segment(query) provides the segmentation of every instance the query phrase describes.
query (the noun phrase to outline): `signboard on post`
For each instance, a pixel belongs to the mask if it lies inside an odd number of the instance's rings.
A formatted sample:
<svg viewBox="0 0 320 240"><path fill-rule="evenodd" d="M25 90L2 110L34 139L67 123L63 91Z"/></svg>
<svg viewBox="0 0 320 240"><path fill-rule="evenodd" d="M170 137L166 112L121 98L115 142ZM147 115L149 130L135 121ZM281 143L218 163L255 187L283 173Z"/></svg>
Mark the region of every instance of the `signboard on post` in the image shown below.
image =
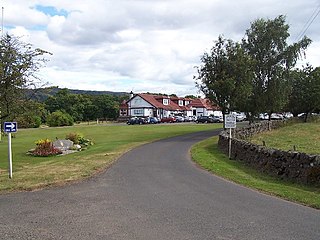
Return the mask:
<svg viewBox="0 0 320 240"><path fill-rule="evenodd" d="M231 150L232 136L231 132L232 128L236 128L236 115L230 114L226 115L225 116L225 128L229 128L229 159L231 159Z"/></svg>
<svg viewBox="0 0 320 240"><path fill-rule="evenodd" d="M8 133L17 132L17 122L4 122L4 132Z"/></svg>
<svg viewBox="0 0 320 240"><path fill-rule="evenodd" d="M225 116L225 128L236 128L236 115L230 114L226 115Z"/></svg>
<svg viewBox="0 0 320 240"><path fill-rule="evenodd" d="M8 154L9 172L9 177L11 180L12 176L12 156L11 139L11 133L17 132L17 122L4 122L4 132L8 133Z"/></svg>

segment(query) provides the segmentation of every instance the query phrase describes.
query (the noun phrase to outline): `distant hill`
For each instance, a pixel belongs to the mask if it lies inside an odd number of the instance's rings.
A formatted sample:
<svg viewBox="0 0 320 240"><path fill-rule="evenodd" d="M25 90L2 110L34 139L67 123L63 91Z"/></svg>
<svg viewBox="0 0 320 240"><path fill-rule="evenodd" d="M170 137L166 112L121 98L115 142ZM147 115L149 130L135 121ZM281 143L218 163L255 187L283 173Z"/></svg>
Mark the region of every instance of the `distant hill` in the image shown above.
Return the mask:
<svg viewBox="0 0 320 240"><path fill-rule="evenodd" d="M47 88L41 88L36 90L35 92L30 90L27 90L27 96L32 99L38 101L42 102L46 100L49 96L53 96L63 88L55 87L49 87ZM130 94L126 92L122 92L102 91L86 90L68 89L70 93L75 94L97 95L107 95L120 96L127 95Z"/></svg>

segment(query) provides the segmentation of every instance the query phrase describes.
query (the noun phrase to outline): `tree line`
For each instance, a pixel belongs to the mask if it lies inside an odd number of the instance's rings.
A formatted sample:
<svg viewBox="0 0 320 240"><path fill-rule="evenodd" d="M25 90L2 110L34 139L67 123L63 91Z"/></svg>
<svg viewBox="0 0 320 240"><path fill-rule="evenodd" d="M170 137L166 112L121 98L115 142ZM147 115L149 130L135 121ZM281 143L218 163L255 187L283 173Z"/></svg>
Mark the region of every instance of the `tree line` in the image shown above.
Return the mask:
<svg viewBox="0 0 320 240"><path fill-rule="evenodd" d="M77 94L72 93L67 89L61 89L54 95L49 97L45 100L43 102L29 99L20 99L19 101L23 102L24 107L24 111L13 112L8 119L10 121L17 121L19 124L19 128L34 128L38 127L42 124L46 124L49 126L68 126L72 125L76 122L91 121L99 119L100 120L114 120L118 118L120 102L128 96L101 95Z"/></svg>
<svg viewBox="0 0 320 240"><path fill-rule="evenodd" d="M283 112L291 112L295 115L302 113L306 113L306 118L310 112L320 112L320 67L315 68L308 64L302 68L296 68L297 61L305 56L305 52L307 48L311 43L311 39L305 36L297 42L292 44L288 44L289 35L289 27L284 16L280 15L274 19L258 19L252 23L250 28L246 30L245 35L242 40L238 42L219 36L210 52L205 52L201 58L201 65L197 67L198 75L193 77L196 81L196 86L213 102L220 106L224 114L230 111L239 111L246 112L248 118L252 121L257 114L262 113L268 113L270 119L272 113Z"/></svg>
<svg viewBox="0 0 320 240"><path fill-rule="evenodd" d="M37 91L45 85L37 74L41 67L43 67L47 61L45 57L52 53L36 48L34 49L32 45L22 42L19 38L5 34L0 40L0 122L9 121L17 121L20 127L39 127L41 123L46 123L51 126L55 126L72 125L74 122L87 121L99 119L117 119L120 102L128 96L122 95L107 95L73 94L67 89L62 89L54 95L50 96L44 101L35 101L34 99Z"/></svg>

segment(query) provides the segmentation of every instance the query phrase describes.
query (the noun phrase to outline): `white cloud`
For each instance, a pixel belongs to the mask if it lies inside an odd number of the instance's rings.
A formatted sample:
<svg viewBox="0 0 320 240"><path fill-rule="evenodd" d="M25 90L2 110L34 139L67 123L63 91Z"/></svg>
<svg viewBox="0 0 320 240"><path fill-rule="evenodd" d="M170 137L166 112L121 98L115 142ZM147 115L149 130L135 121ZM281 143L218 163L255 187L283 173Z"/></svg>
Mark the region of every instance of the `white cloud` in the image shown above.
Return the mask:
<svg viewBox="0 0 320 240"><path fill-rule="evenodd" d="M263 1L246 0L242 1L204 0L95 0L89 1L79 0L75 1L55 0L31 0L27 1L11 0L3 3L5 9L4 20L6 28L10 33L21 36L27 42L53 53L47 67L40 72L43 80L62 87L96 90L150 92L175 93L179 95L190 94L198 94L192 76L196 74L194 66L199 65L201 55L210 49L219 34L237 41L243 37L246 29L250 27L250 23L258 18L273 18L281 14L286 15L290 27L291 41L295 41L306 23L314 11L319 5L317 0L304 1L300 0L284 1L269 0ZM311 37L314 41L307 52L307 62L319 67L320 38L318 28L320 21L319 15L310 26L306 34ZM52 7L60 11L67 12L65 16L53 16L36 10L36 6Z"/></svg>

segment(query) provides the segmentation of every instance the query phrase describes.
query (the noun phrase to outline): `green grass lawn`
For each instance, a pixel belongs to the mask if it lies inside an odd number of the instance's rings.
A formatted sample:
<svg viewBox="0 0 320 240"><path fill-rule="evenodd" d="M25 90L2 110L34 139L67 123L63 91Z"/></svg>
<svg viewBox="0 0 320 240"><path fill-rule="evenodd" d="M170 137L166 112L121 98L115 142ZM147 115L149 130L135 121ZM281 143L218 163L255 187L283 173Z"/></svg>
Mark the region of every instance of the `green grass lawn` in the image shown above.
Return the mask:
<svg viewBox="0 0 320 240"><path fill-rule="evenodd" d="M52 185L66 184L66 182L79 180L95 174L105 169L113 163L120 155L134 147L139 145L159 139L199 131L217 128L221 128L222 124L186 124L138 125L131 126L123 125L87 125L83 124L71 127L28 129L20 129L12 140L13 162L13 178L9 180L8 175L7 137L4 137L0 145L0 192L6 192L20 190L32 190ZM47 157L33 157L26 154L27 151L35 147L35 141L47 138L54 140L57 138L64 139L68 133L77 132L93 140L95 144L88 149L84 151L63 156Z"/></svg>
<svg viewBox="0 0 320 240"><path fill-rule="evenodd" d="M248 187L254 189L292 201L297 202L312 207L320 209L320 188L305 186L283 181L273 177L260 173L253 169L246 166L241 162L227 159L229 158L219 150L217 145L218 137L214 137L196 144L191 151L193 160L205 169L217 175L234 182Z"/></svg>
<svg viewBox="0 0 320 240"><path fill-rule="evenodd" d="M262 141L265 141L267 147L271 148L280 149L288 151L289 150L293 150L295 145L296 151L312 154L320 154L320 122L316 123L300 123L289 126L284 127L279 129L268 132L261 133L252 137L251 142L256 143L254 144L262 145Z"/></svg>

